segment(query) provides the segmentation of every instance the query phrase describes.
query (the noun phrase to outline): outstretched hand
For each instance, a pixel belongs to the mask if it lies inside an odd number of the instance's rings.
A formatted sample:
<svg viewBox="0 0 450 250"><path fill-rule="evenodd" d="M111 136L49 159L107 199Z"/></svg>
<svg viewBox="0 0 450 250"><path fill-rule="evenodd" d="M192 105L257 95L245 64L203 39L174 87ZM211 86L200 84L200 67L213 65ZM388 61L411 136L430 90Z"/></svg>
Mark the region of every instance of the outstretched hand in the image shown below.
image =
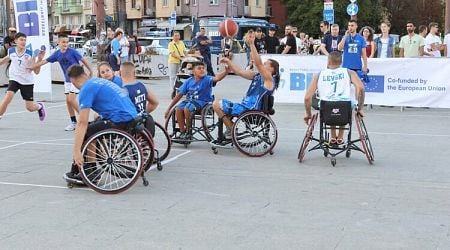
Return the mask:
<svg viewBox="0 0 450 250"><path fill-rule="evenodd" d="M219 63L223 63L228 64L230 61L230 59L226 57L222 57L219 61Z"/></svg>

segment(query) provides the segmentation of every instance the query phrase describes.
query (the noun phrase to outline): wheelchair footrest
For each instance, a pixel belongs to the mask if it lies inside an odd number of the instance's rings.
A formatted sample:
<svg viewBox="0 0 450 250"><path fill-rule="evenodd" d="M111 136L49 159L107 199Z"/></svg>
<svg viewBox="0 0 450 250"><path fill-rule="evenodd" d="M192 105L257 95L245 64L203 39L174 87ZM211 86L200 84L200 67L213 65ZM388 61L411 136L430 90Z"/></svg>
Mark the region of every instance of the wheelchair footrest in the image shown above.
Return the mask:
<svg viewBox="0 0 450 250"><path fill-rule="evenodd" d="M213 140L215 141L211 141L210 144L213 147L219 148L223 148L232 149L233 147L232 140L221 140L223 141Z"/></svg>

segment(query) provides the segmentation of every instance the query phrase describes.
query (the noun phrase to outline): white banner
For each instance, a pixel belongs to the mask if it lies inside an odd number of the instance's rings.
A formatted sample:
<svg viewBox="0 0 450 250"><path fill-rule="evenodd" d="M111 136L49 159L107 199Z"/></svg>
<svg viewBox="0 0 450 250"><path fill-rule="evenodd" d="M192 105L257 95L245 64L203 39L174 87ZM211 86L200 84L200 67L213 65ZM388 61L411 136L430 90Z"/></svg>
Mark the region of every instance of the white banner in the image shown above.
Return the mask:
<svg viewBox="0 0 450 250"><path fill-rule="evenodd" d="M450 58L400 58L386 59L372 58L368 60L369 74L369 82L365 83L366 89L366 104L401 106L428 107L441 108L450 108ZM271 58L277 60L280 64L280 73L281 78L279 87L275 94L275 101L281 103L303 103L305 91L311 82L313 75L321 70L326 68L327 62L327 57L323 56L301 56L279 55L264 55L263 58Z"/></svg>
<svg viewBox="0 0 450 250"><path fill-rule="evenodd" d="M50 50L49 41L48 16L48 9L47 0L14 0L15 18L17 29L17 31L27 35L27 49L31 49L36 57L38 52L44 45L47 52L45 57L47 57ZM45 65L41 69L39 74L34 76L34 92L46 92L51 94L52 90L51 85L51 71L49 65Z"/></svg>

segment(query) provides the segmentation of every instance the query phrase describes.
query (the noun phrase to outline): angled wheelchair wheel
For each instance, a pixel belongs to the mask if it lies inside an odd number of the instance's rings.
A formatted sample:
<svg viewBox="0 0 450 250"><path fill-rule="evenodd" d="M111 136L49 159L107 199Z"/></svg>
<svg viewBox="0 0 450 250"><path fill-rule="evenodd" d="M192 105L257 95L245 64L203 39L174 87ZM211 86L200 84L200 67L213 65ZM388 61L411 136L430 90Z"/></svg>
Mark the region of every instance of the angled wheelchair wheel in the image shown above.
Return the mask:
<svg viewBox="0 0 450 250"><path fill-rule="evenodd" d="M154 145L156 150L158 151L158 156L157 154L158 159L155 158L155 162L159 160L160 162L166 159L170 152L171 148L171 139L168 133L164 127L160 124L156 122L155 123L155 135L153 138Z"/></svg>
<svg viewBox="0 0 450 250"><path fill-rule="evenodd" d="M233 127L232 136L233 143L240 152L248 156L255 157L260 157L272 151L277 141L277 131L276 126L272 119L267 115L259 111L248 111L238 117Z"/></svg>
<svg viewBox="0 0 450 250"><path fill-rule="evenodd" d="M219 119L217 115L215 113L213 109L212 104L207 104L202 110L201 117L203 130L206 136L208 141L212 141L217 140L218 136L218 125Z"/></svg>
<svg viewBox="0 0 450 250"><path fill-rule="evenodd" d="M366 156L368 160L369 164L373 164L374 160L374 155L372 145L369 138L364 122L361 116L357 113L355 113L355 121L359 136L362 146L363 152Z"/></svg>
<svg viewBox="0 0 450 250"><path fill-rule="evenodd" d="M304 157L307 150L310 142L313 137L314 128L317 121L318 113L317 113L313 115L309 124L304 137L298 154L298 158L299 162L303 162ZM324 154L325 158L328 154L325 154L325 151Z"/></svg>
<svg viewBox="0 0 450 250"><path fill-rule="evenodd" d="M138 142L134 139L132 135L122 131L114 129L109 129L99 132L87 139L83 145L82 150L82 155L84 160L84 164L80 169L81 176L85 184L97 192L104 194L115 194L125 191L133 185L141 175L143 168L143 157L141 149Z"/></svg>
<svg viewBox="0 0 450 250"><path fill-rule="evenodd" d="M155 156L153 139L150 133L147 129L144 129L138 134L133 135L135 139L138 143L141 149L141 150L143 157L143 161L144 171L148 171L150 167L154 161Z"/></svg>

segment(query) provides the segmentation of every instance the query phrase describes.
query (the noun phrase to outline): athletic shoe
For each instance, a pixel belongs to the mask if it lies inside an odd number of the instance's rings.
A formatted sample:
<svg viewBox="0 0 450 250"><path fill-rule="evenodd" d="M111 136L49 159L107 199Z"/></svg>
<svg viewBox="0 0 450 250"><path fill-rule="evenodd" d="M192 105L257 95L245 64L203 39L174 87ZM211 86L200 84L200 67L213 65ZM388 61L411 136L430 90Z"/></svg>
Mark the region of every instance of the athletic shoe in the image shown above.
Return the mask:
<svg viewBox="0 0 450 250"><path fill-rule="evenodd" d="M40 107L38 111L38 113L40 121L43 121L46 117L46 113L45 108L43 103L39 102L38 105L40 105Z"/></svg>
<svg viewBox="0 0 450 250"><path fill-rule="evenodd" d="M64 179L71 182L78 183L83 183L82 179L80 175L80 173L73 173L72 171L70 172L69 172L64 175Z"/></svg>
<svg viewBox="0 0 450 250"><path fill-rule="evenodd" d="M72 122L63 129L66 131L71 131L75 130L76 126L76 122Z"/></svg>
<svg viewBox="0 0 450 250"><path fill-rule="evenodd" d="M230 129L228 128L227 128L224 134L224 138L228 140L232 139L232 134Z"/></svg>

